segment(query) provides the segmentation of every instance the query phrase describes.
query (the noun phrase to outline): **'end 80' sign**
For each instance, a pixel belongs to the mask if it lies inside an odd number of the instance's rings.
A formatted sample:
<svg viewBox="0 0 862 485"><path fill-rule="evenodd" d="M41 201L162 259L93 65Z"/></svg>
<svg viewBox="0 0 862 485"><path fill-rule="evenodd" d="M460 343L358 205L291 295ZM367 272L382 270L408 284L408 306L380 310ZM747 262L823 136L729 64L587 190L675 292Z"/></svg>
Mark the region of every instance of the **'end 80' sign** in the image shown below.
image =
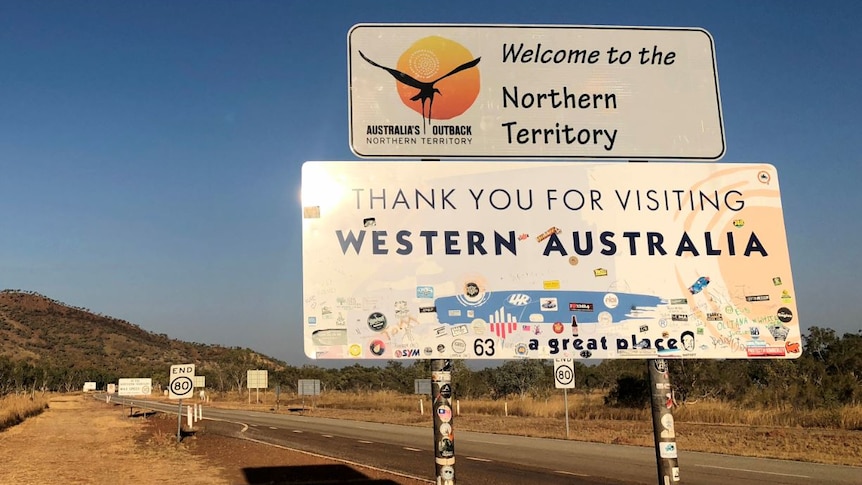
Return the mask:
<svg viewBox="0 0 862 485"><path fill-rule="evenodd" d="M192 397L194 388L194 384L195 364L183 364L181 365L174 365L170 367L169 399L182 399Z"/></svg>

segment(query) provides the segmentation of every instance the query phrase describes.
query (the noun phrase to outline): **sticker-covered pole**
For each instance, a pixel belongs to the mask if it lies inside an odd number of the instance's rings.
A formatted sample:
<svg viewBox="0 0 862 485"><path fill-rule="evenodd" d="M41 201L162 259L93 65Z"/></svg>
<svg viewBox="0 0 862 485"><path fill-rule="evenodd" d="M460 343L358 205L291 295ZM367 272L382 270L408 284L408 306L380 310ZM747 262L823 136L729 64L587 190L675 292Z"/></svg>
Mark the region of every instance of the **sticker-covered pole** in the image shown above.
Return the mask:
<svg viewBox="0 0 862 485"><path fill-rule="evenodd" d="M647 361L651 396L651 404L657 467L659 485L671 485L679 483L680 479L673 416L671 410L673 406L673 399L667 364L664 359L651 359Z"/></svg>
<svg viewBox="0 0 862 485"><path fill-rule="evenodd" d="M454 415L452 407L452 386L451 379L452 361L448 359L433 359L431 362L432 406L434 413L433 417L435 461L435 473L437 485L455 485L453 423Z"/></svg>

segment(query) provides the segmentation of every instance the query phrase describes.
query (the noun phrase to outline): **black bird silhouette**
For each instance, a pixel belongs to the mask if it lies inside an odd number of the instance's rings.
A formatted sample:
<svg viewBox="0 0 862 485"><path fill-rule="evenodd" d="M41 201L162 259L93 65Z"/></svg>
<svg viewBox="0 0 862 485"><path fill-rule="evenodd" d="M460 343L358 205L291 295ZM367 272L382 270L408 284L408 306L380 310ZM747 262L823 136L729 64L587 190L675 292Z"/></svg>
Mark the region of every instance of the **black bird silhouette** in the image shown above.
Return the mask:
<svg viewBox="0 0 862 485"><path fill-rule="evenodd" d="M410 99L413 101L420 100L422 105L423 127L424 132L426 118L430 124L434 97L435 93L443 95L434 85L441 80L467 69L474 67L480 62L480 57L465 63L457 67L446 74L430 82L423 82L416 79L407 74L392 68L389 68L376 63L359 51L360 56L369 63L374 66L385 70L391 74L397 81L409 86L419 89L418 93ZM425 112L425 103L428 99L428 113L426 117Z"/></svg>

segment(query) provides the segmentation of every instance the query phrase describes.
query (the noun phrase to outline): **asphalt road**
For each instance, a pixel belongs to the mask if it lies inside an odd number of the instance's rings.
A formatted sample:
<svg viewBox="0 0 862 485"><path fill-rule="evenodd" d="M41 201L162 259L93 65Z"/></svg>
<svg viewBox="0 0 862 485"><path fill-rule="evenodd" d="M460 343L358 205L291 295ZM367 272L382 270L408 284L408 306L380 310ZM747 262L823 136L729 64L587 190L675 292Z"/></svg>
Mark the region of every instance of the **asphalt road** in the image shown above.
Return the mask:
<svg viewBox="0 0 862 485"><path fill-rule="evenodd" d="M474 485L543 484L658 484L655 450L650 448L459 431L454 419L457 482ZM434 477L433 429L406 426L212 408L203 407L203 419L219 420L220 424L208 428L241 435L248 438L372 466L430 480ZM694 452L679 450L681 484L720 485L731 483L738 485L807 485L812 484L857 485L862 483L862 468ZM127 398L138 406L176 414L178 405ZM120 400L114 395L112 404Z"/></svg>

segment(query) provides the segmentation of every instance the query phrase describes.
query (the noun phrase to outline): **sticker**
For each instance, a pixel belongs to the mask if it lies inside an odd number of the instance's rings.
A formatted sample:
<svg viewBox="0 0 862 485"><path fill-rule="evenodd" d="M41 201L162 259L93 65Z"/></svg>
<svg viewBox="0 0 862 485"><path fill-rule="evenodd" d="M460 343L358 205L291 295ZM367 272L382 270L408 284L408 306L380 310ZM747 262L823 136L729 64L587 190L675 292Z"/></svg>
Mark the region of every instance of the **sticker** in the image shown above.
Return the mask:
<svg viewBox="0 0 862 485"><path fill-rule="evenodd" d="M543 289L550 290L558 290L561 288L560 281L558 280L547 280L543 281Z"/></svg>
<svg viewBox="0 0 862 485"><path fill-rule="evenodd" d="M787 352L794 353L799 353L800 351L800 343L798 342L787 342L785 345Z"/></svg>
<svg viewBox="0 0 862 485"><path fill-rule="evenodd" d="M383 341L379 339L374 339L371 343L369 347L373 355L380 356L385 352L385 345Z"/></svg>
<svg viewBox="0 0 862 485"><path fill-rule="evenodd" d="M560 322L555 322L553 325L553 329L554 333L560 334L563 333L564 329L565 329L564 325Z"/></svg>
<svg viewBox="0 0 862 485"><path fill-rule="evenodd" d="M530 303L531 299L528 295L524 294L511 294L507 300L510 305L517 306L524 306Z"/></svg>
<svg viewBox="0 0 862 485"><path fill-rule="evenodd" d="M604 305L609 309L613 309L617 307L619 303L619 299L614 293L609 293L604 296L603 301Z"/></svg>
<svg viewBox="0 0 862 485"><path fill-rule="evenodd" d="M660 445L660 458L666 458L670 459L677 458L677 448L675 442L661 442Z"/></svg>
<svg viewBox="0 0 862 485"><path fill-rule="evenodd" d="M466 343L461 339L457 339L453 341L452 340L451 346L453 351L457 353L462 353L466 351Z"/></svg>
<svg viewBox="0 0 862 485"><path fill-rule="evenodd" d="M452 413L451 408L447 405L443 405L438 407L436 411L439 418L440 418L441 422L446 423L450 422L452 417Z"/></svg>
<svg viewBox="0 0 862 485"><path fill-rule="evenodd" d="M672 480L676 482L676 481L680 481L680 476L679 467L672 467Z"/></svg>
<svg viewBox="0 0 862 485"><path fill-rule="evenodd" d="M361 346L357 344L351 344L349 348L349 354L354 357L358 357L362 354Z"/></svg>
<svg viewBox="0 0 862 485"><path fill-rule="evenodd" d="M454 480L454 468L451 466L442 466L440 469L440 477L444 479L445 480Z"/></svg>
<svg viewBox="0 0 862 485"><path fill-rule="evenodd" d="M592 355L591 351L587 350L582 350L579 355L583 358L585 359L589 359Z"/></svg>
<svg viewBox="0 0 862 485"><path fill-rule="evenodd" d="M451 466L454 465L455 461L455 457L447 458L439 457L435 457L435 463L441 465L447 465Z"/></svg>
<svg viewBox="0 0 862 485"><path fill-rule="evenodd" d="M593 272L595 277L603 277L608 276L608 270L603 268L597 268L593 270Z"/></svg>
<svg viewBox="0 0 862 485"><path fill-rule="evenodd" d="M599 324L604 325L610 325L613 321L613 319L611 313L606 311L602 311L604 312L600 312L598 316L598 320Z"/></svg>
<svg viewBox="0 0 862 485"><path fill-rule="evenodd" d="M443 344L438 344L436 348L439 353L444 353L446 349L445 345Z"/></svg>
<svg viewBox="0 0 862 485"><path fill-rule="evenodd" d="M439 430L442 436L450 436L452 433L452 428L451 424L447 423L444 423L440 425Z"/></svg>
<svg viewBox="0 0 862 485"><path fill-rule="evenodd" d="M710 282L710 278L706 276L700 276L689 288L690 294L695 294L699 293L708 286L709 282Z"/></svg>
<svg viewBox="0 0 862 485"><path fill-rule="evenodd" d="M460 336L469 333L469 329L468 329L467 325L459 325L451 328L451 335L454 337ZM484 330L484 326L482 326L483 331Z"/></svg>
<svg viewBox="0 0 862 485"><path fill-rule="evenodd" d="M733 225L737 228L742 228L745 224L744 220L742 219L737 219L733 220Z"/></svg>
<svg viewBox="0 0 862 485"><path fill-rule="evenodd" d="M745 300L748 302L752 302L769 301L770 299L769 295L754 295L750 296L745 296Z"/></svg>
<svg viewBox="0 0 862 485"><path fill-rule="evenodd" d="M557 227L552 227L547 230L536 237L538 243L539 242L540 243L549 237L553 234L559 234L561 231L561 229Z"/></svg>
<svg viewBox="0 0 862 485"><path fill-rule="evenodd" d="M380 331L384 330L387 324L387 319L382 313L378 312L374 312L369 315L367 319L367 323L370 328L375 331Z"/></svg>
<svg viewBox="0 0 862 485"><path fill-rule="evenodd" d="M594 311L594 305L591 303L569 303L569 311L592 312Z"/></svg>
<svg viewBox="0 0 862 485"><path fill-rule="evenodd" d="M570 256L568 260L570 265L575 266L577 265L579 261L577 257L575 256Z"/></svg>
<svg viewBox="0 0 862 485"><path fill-rule="evenodd" d="M556 312L558 308L557 298L540 298L540 307L541 311L551 311Z"/></svg>
<svg viewBox="0 0 862 485"><path fill-rule="evenodd" d="M376 225L376 219L372 217L373 218L364 218L363 221L363 227L375 227Z"/></svg>
<svg viewBox="0 0 862 485"><path fill-rule="evenodd" d="M444 436L438 443L438 450L439 456L446 457L450 457L454 456L454 445L453 440L449 437Z"/></svg>
<svg viewBox="0 0 862 485"><path fill-rule="evenodd" d="M526 356L528 353L528 348L527 344L523 343L518 343L515 347L514 351L517 356L522 357Z"/></svg>
<svg viewBox="0 0 862 485"><path fill-rule="evenodd" d="M320 218L320 206L312 206L310 207L303 207L303 218L308 219L315 219Z"/></svg>
<svg viewBox="0 0 862 485"><path fill-rule="evenodd" d="M782 285L782 281L780 277L773 277L772 280L774 286L778 286Z"/></svg>
<svg viewBox="0 0 862 485"><path fill-rule="evenodd" d="M793 320L793 314L791 310L786 307L780 307L777 312L777 317L782 323L787 323Z"/></svg>
<svg viewBox="0 0 862 485"><path fill-rule="evenodd" d="M448 384L443 384L440 388L440 395L446 399L450 399L452 395L452 392L451 385L447 383Z"/></svg>
<svg viewBox="0 0 862 485"><path fill-rule="evenodd" d="M434 286L418 286L416 289L416 297L423 299L434 299Z"/></svg>

